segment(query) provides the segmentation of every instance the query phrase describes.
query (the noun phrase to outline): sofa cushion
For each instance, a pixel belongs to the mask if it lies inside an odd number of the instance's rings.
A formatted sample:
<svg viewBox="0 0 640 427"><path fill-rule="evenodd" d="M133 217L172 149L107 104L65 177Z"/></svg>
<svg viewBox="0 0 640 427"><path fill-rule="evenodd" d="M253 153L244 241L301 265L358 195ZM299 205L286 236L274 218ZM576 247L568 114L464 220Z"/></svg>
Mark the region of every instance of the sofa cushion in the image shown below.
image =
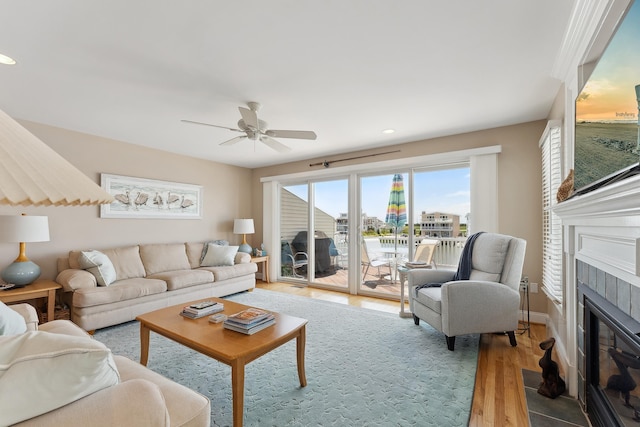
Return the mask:
<svg viewBox="0 0 640 427"><path fill-rule="evenodd" d="M190 266L192 269L199 268L204 249L205 244L202 242L185 242L186 251Z"/></svg>
<svg viewBox="0 0 640 427"><path fill-rule="evenodd" d="M161 272L179 270L187 270L191 268L187 257L185 243L178 243L176 244L156 244L140 245L140 255L147 275L152 275Z"/></svg>
<svg viewBox="0 0 640 427"><path fill-rule="evenodd" d="M0 336L7 335L21 334L27 331L27 327L25 319L17 312L13 310L6 305L0 301Z"/></svg>
<svg viewBox="0 0 640 427"><path fill-rule="evenodd" d="M257 263L244 263L242 264L237 264L233 266L221 266L201 267L197 270L205 270L213 272L215 282L218 282L229 279L243 276L256 273L257 271Z"/></svg>
<svg viewBox="0 0 640 427"><path fill-rule="evenodd" d="M214 277L212 272L203 270L193 270L189 269L185 270L167 271L147 276L147 279L157 279L165 281L167 284L167 290L170 291L206 283L210 283L214 281Z"/></svg>
<svg viewBox="0 0 640 427"><path fill-rule="evenodd" d="M208 245L211 244L218 246L229 246L229 242L226 240L214 240L210 241L204 242L203 249L200 259L200 264L198 265L202 264L208 250Z"/></svg>
<svg viewBox="0 0 640 427"><path fill-rule="evenodd" d="M239 246L219 246L209 242L206 253L201 263L201 266L209 267L214 266L234 266L235 256L238 251Z"/></svg>
<svg viewBox="0 0 640 427"><path fill-rule="evenodd" d="M78 259L79 265L81 269L86 270L95 276L98 286L107 286L116 280L116 272L112 263L108 257L100 251L91 250L89 251L82 251Z"/></svg>
<svg viewBox="0 0 640 427"><path fill-rule="evenodd" d="M87 307L94 306L139 298L144 296L162 293L167 291L167 285L165 281L156 279L140 278L130 278L132 279L119 280L113 283L108 287L84 288L76 290L73 294L73 307Z"/></svg>
<svg viewBox="0 0 640 427"><path fill-rule="evenodd" d="M18 335L0 337L0 412L4 426L20 422L61 407L105 388L119 384L119 375L110 350L103 344L87 336L81 337L53 334L42 331L33 331Z"/></svg>
<svg viewBox="0 0 640 427"><path fill-rule="evenodd" d="M121 280L133 278L141 278L146 276L145 268L140 257L139 246L122 247L120 248L108 249L101 251L104 253L110 258L116 270L117 280Z"/></svg>

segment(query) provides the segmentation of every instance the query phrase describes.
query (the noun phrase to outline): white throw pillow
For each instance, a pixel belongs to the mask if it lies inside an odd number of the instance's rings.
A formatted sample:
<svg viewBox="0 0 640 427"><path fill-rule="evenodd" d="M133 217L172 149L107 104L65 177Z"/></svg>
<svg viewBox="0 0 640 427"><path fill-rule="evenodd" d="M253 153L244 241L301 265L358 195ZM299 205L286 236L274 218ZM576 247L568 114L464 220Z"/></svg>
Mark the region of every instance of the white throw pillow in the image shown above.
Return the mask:
<svg viewBox="0 0 640 427"><path fill-rule="evenodd" d="M116 272L112 262L106 255L101 252L94 250L82 251L78 259L79 264L81 268L87 270L95 276L99 286L108 286L116 280Z"/></svg>
<svg viewBox="0 0 640 427"><path fill-rule="evenodd" d="M21 334L27 331L26 321L20 314L10 308L6 305L0 301L0 336L4 335L8 335Z"/></svg>
<svg viewBox="0 0 640 427"><path fill-rule="evenodd" d="M218 246L229 246L229 242L226 240L215 240L211 241L205 242L200 259L200 263L202 264L206 255L207 250L210 244L212 244Z"/></svg>
<svg viewBox="0 0 640 427"><path fill-rule="evenodd" d="M29 419L61 407L105 388L118 384L120 380L118 372L110 350L103 344L89 337L65 335L41 331L33 331L18 335L0 337L0 411L1 425L10 425Z"/></svg>
<svg viewBox="0 0 640 427"><path fill-rule="evenodd" d="M233 266L234 262L235 256L238 251L239 246L220 246L213 244L209 243L208 246L207 251L203 260L201 263L201 266Z"/></svg>

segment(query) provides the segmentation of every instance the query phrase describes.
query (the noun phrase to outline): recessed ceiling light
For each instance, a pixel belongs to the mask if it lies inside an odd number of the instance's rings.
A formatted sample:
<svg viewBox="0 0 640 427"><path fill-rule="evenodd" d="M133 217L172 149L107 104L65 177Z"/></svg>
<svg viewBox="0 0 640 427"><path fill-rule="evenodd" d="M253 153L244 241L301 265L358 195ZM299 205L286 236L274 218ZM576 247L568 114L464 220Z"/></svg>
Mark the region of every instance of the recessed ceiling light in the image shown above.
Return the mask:
<svg viewBox="0 0 640 427"><path fill-rule="evenodd" d="M15 63L17 62L13 59L9 57L2 54L0 54L0 64L11 65L17 64Z"/></svg>
<svg viewBox="0 0 640 427"><path fill-rule="evenodd" d="M395 132L395 130L393 129L386 129L382 131L382 133L387 134L391 134Z"/></svg>

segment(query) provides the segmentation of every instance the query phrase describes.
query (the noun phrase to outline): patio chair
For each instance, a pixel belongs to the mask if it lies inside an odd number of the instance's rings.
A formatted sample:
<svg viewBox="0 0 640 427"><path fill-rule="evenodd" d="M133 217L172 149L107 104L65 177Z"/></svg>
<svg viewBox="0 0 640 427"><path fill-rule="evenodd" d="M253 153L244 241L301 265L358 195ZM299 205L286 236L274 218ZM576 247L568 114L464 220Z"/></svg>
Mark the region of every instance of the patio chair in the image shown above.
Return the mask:
<svg viewBox="0 0 640 427"><path fill-rule="evenodd" d="M369 253L368 248L367 241L371 240L375 240L379 243L378 239L364 239L361 246L361 262L364 269L363 274L363 278L366 277L369 267L373 266L378 269L378 276L382 277L380 269L381 267L386 266L389 268L389 275L392 275L390 259L384 258L375 258Z"/></svg>
<svg viewBox="0 0 640 427"><path fill-rule="evenodd" d="M297 278L304 278L306 274L307 270L308 260L308 253L300 251L293 254L290 244L285 240L281 240L281 263L291 267L293 276Z"/></svg>
<svg viewBox="0 0 640 427"><path fill-rule="evenodd" d="M483 233L476 238L471 257L471 269L469 280L452 281L457 270L439 269L413 269L408 272L408 279L410 308L416 325L422 319L445 335L448 349L454 351L455 336L464 334L506 332L512 346L516 347L515 331L518 327L518 317L520 305L520 283L525 255L526 240L505 235L490 233ZM431 286L439 282L441 286Z"/></svg>
<svg viewBox="0 0 640 427"><path fill-rule="evenodd" d="M430 239L423 239L420 243L416 248L413 259L413 263L424 263L432 268L436 268L436 264L434 259L434 255L436 250L440 243L440 240Z"/></svg>

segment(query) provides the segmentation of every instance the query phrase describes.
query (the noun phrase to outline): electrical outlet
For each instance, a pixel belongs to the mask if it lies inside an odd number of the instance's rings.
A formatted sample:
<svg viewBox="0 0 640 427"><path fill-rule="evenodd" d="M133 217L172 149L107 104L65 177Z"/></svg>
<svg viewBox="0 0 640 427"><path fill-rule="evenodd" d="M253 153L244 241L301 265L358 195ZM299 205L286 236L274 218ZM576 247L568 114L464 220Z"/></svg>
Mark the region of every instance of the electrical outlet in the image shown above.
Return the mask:
<svg viewBox="0 0 640 427"><path fill-rule="evenodd" d="M529 289L531 293L538 293L538 284L536 283L531 283L530 282Z"/></svg>

